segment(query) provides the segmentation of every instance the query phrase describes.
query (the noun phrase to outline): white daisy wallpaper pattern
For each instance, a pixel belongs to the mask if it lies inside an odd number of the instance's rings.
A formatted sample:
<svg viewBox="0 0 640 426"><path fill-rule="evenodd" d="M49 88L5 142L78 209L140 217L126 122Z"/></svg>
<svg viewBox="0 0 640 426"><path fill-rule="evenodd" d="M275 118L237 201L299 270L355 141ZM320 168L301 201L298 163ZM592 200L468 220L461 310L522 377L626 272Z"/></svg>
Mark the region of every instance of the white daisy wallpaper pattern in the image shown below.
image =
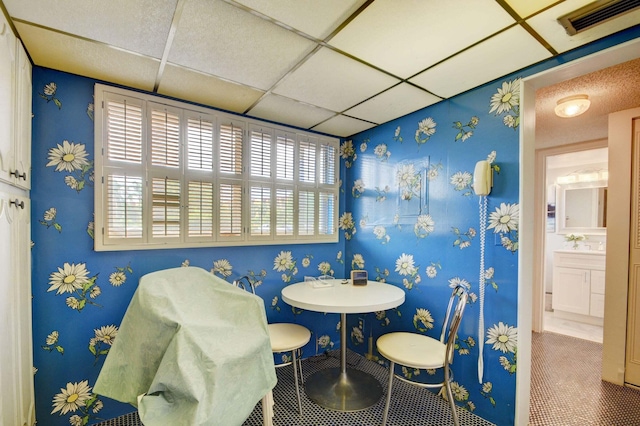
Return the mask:
<svg viewBox="0 0 640 426"><path fill-rule="evenodd" d="M230 282L243 275L249 275L256 284L257 294L264 299L269 321L295 321L312 329L312 340L304 347L303 358L339 347L339 328L346 325L350 348L382 364L387 364L375 351L375 339L386 332L401 330L438 336L451 287L461 284L469 288L471 297L458 336L454 366L456 404L496 424L514 424L518 342L517 305L519 206L518 196L520 103L519 78L556 64L550 61L361 133L341 142L341 207L339 223L340 242L333 244L155 250L120 252L94 252L93 247L94 126L93 103L94 80L39 67L33 69L32 223L33 335L37 422L48 425L89 425L133 411L134 407L94 394L93 387L141 275L173 266L200 266ZM325 314L294 309L280 299L281 290L290 283L303 280L306 275L348 276L351 269L367 269L370 279L386 282L406 290L406 302L394 310L348 316L348 324L341 325L338 314ZM488 198L476 196L471 186L474 167L478 160L489 161L495 183ZM430 376L433 372L403 369L396 371L416 381ZM587 46L572 54L572 59L621 41L614 39L594 47ZM188 283L179 283L189 292Z"/></svg>
<svg viewBox="0 0 640 426"><path fill-rule="evenodd" d="M394 329L437 335L450 286L461 282L473 293L457 348L455 395L460 405L498 424L513 417L517 341L516 312L516 289L518 229L517 171L518 79L483 88L465 96L475 103L482 99L483 110L471 111L465 100L443 103L363 133L341 143L342 171L342 206L339 223L341 238L338 244L110 252L93 252L94 123L92 97L94 80L36 67L34 73L33 220L33 270L35 373L38 421L50 425L87 425L131 411L133 407L96 395L91 389L112 343L117 338L119 325L141 275L163 268L200 266L230 282L242 275L251 276L265 301L270 321L295 321L310 327L314 337L304 350L305 357L339 347L340 317L294 309L280 300L281 288L308 275L348 276L350 269L368 269L371 278L400 286L407 292L407 302L392 311L349 316L350 349L366 354L377 336ZM471 189L471 173L477 160L489 160L496 175L495 186L488 200L487 232L495 235L485 249L488 267L484 274L493 291L487 292L486 366L483 383L479 383L475 370L478 356L478 198ZM432 372L408 371L404 374L418 380ZM369 358L385 363L373 350ZM503 120L502 115L516 115L515 120Z"/></svg>

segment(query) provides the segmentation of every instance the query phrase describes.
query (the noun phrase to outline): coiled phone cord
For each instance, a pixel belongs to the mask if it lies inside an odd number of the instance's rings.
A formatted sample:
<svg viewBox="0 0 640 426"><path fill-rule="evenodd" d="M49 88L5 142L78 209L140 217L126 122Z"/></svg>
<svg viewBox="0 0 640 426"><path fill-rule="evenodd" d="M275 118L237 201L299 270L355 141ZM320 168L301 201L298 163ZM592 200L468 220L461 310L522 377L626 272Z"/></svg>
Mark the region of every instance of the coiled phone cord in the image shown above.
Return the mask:
<svg viewBox="0 0 640 426"><path fill-rule="evenodd" d="M477 342L479 351L478 360L478 375L479 383L482 384L483 374L483 359L484 337L484 310L485 288L485 267L484 263L485 251L485 239L487 215L487 196L479 196L479 203L480 237L480 251L479 274L479 297L480 301L478 335L478 342Z"/></svg>

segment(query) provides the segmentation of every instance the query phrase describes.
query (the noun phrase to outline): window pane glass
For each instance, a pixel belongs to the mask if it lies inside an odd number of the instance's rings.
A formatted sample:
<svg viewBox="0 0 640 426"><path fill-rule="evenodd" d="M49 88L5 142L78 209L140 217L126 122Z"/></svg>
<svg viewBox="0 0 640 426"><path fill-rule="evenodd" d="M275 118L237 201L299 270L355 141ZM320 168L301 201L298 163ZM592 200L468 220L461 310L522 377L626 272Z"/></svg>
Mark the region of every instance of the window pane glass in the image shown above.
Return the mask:
<svg viewBox="0 0 640 426"><path fill-rule="evenodd" d="M188 187L188 235L191 237L209 237L213 236L213 184L210 182L190 181Z"/></svg>
<svg viewBox="0 0 640 426"><path fill-rule="evenodd" d="M152 235L155 237L180 237L180 181L176 179L164 178L152 178Z"/></svg>
<svg viewBox="0 0 640 426"><path fill-rule="evenodd" d="M188 157L187 162L189 170L213 171L213 124L210 120L206 120L202 118L189 118L187 121L187 141Z"/></svg>
<svg viewBox="0 0 640 426"><path fill-rule="evenodd" d="M161 110L153 109L151 115L151 161L154 166L163 166L177 168L180 166L180 120L179 116L165 109Z"/></svg>
<svg viewBox="0 0 640 426"><path fill-rule="evenodd" d="M294 235L294 194L292 189L276 188L276 235Z"/></svg>
<svg viewBox="0 0 640 426"><path fill-rule="evenodd" d="M315 196L314 192L304 191L299 191L298 220L298 228L299 235L306 235L304 236L314 235L315 225Z"/></svg>
<svg viewBox="0 0 640 426"><path fill-rule="evenodd" d="M108 175L106 180L107 202L106 223L107 221L106 232L108 238L142 238L143 226L143 197L142 192L143 188L142 184L143 180L141 176L115 175Z"/></svg>
<svg viewBox="0 0 640 426"><path fill-rule="evenodd" d="M220 216L219 220L220 230L219 235L223 237L240 236L242 231L242 184L229 184L223 183L219 185L219 202L220 200L219 212Z"/></svg>
<svg viewBox="0 0 640 426"><path fill-rule="evenodd" d="M120 161L138 164L142 164L142 130L143 124L142 107L138 104L128 101L126 98L119 101L115 100L107 100L105 109L106 115L106 155L109 161Z"/></svg>
<svg viewBox="0 0 640 426"><path fill-rule="evenodd" d="M250 190L250 217L250 231L252 236L270 235L271 229L270 221L271 199L271 189L268 187L256 186L252 186Z"/></svg>
<svg viewBox="0 0 640 426"><path fill-rule="evenodd" d="M238 175L242 174L242 156L243 134L243 127L237 124L230 123L220 125L220 145L219 149L220 155L220 172Z"/></svg>

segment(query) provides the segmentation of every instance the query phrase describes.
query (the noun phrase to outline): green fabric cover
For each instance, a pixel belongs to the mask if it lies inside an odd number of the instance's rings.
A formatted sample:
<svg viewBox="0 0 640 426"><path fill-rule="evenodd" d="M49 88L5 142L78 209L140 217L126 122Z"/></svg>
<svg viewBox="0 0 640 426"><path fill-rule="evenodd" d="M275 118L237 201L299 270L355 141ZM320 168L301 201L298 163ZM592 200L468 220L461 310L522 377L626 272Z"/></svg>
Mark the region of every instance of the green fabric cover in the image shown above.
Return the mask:
<svg viewBox="0 0 640 426"><path fill-rule="evenodd" d="M154 272L143 276L122 321L116 338L108 354L94 388L95 393L138 407L140 417L145 426L165 425L241 425L251 413L257 403L276 383L274 363L269 340L265 308L261 298L239 289L203 269L192 267L183 267Z"/></svg>

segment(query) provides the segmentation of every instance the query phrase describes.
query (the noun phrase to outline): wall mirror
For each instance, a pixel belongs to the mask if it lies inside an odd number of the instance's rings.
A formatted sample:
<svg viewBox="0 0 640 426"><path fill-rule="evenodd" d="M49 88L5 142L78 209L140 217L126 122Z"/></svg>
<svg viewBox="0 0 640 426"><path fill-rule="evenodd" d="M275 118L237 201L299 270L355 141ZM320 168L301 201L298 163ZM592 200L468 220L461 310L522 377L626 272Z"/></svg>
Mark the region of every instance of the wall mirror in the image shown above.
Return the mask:
<svg viewBox="0 0 640 426"><path fill-rule="evenodd" d="M587 185L560 185L559 189L557 210L558 216L558 232L562 234L572 233L593 234L606 234L607 186L607 182L594 182Z"/></svg>

